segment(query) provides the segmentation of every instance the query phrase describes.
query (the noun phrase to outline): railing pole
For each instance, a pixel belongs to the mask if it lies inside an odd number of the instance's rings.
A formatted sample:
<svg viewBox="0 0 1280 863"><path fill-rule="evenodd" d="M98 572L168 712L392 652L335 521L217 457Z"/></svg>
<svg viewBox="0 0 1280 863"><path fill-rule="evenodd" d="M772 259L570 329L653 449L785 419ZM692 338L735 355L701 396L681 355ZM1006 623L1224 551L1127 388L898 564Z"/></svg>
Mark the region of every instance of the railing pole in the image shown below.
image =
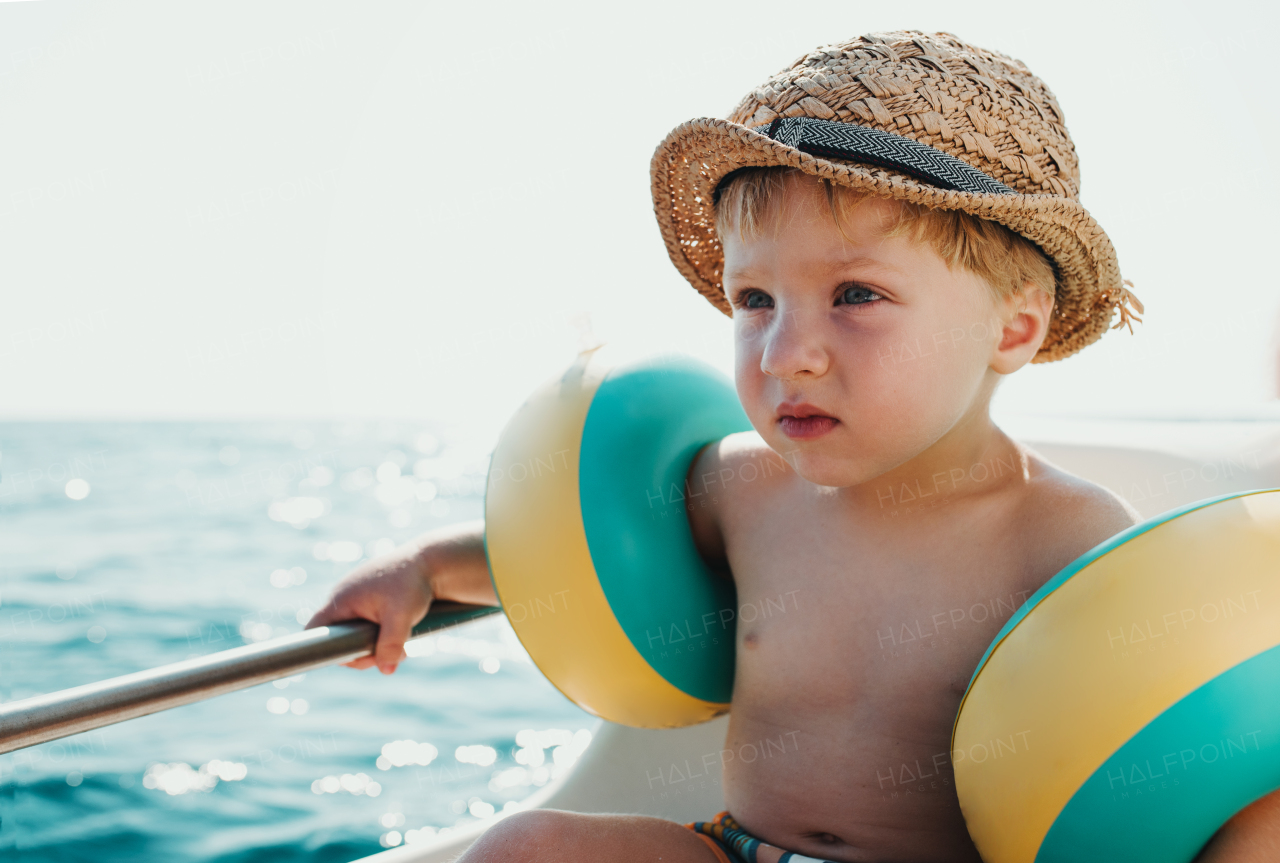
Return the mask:
<svg viewBox="0 0 1280 863"><path fill-rule="evenodd" d="M292 635L214 653L94 683L0 705L0 754L232 692L320 667L340 663L372 654L379 626L367 621L352 621L306 630ZM433 604L427 616L413 629L411 639L501 611L498 607L471 605L441 601Z"/></svg>

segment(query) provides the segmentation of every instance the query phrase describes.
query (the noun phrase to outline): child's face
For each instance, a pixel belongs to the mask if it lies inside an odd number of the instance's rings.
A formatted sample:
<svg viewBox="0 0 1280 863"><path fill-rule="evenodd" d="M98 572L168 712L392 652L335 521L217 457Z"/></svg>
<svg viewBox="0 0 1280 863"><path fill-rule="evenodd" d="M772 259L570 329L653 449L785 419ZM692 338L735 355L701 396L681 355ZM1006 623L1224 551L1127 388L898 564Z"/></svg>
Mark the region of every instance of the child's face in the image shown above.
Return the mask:
<svg viewBox="0 0 1280 863"><path fill-rule="evenodd" d="M726 232L724 287L734 308L736 379L739 396L754 427L774 450L786 456L802 477L820 485L846 487L870 480L922 453L967 416L986 420L986 405L998 376L990 367L1001 336L997 306L981 278L963 269L951 270L930 245L903 237L884 238L884 227L896 204L882 199L868 199L844 218L846 240L837 228L818 183L805 175L789 183L776 236L768 223L757 237L744 240L736 230Z"/></svg>

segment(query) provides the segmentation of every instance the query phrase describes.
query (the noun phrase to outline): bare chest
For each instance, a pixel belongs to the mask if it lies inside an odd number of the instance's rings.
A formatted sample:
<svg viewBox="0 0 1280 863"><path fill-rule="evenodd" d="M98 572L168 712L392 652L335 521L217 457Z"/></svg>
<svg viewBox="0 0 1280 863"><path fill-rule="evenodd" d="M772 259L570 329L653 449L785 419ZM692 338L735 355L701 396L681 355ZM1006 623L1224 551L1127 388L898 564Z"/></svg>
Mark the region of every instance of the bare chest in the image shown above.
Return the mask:
<svg viewBox="0 0 1280 863"><path fill-rule="evenodd" d="M784 517L768 519L727 535L727 548L738 592L738 689L736 695L837 710L871 699L870 709L887 713L907 711L929 721L949 720L979 659L1002 625L1050 573L1037 573L1018 544L998 523L921 518L920 530L857 529L799 507Z"/></svg>

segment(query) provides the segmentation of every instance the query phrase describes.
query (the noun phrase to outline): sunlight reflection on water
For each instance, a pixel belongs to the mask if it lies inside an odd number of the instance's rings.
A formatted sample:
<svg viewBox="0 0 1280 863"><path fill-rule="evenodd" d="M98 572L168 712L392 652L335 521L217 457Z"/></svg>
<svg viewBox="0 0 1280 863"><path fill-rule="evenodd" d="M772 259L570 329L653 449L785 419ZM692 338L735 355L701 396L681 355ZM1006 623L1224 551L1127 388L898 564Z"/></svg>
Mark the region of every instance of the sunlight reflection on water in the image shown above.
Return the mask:
<svg viewBox="0 0 1280 863"><path fill-rule="evenodd" d="M53 424L1 424L0 551L0 700L10 701L298 631L335 582L354 566L435 526L481 515L485 447L444 433L391 424ZM143 859L245 861L269 854L273 860L346 861L395 845L413 843L513 808L578 758L598 722L565 700L533 666L505 620L499 616L409 642L409 658L392 677L332 666L0 757L0 849L14 848L42 860L84 844L107 863ZM77 499L66 493L67 475L49 479L52 465L70 466L93 492Z"/></svg>

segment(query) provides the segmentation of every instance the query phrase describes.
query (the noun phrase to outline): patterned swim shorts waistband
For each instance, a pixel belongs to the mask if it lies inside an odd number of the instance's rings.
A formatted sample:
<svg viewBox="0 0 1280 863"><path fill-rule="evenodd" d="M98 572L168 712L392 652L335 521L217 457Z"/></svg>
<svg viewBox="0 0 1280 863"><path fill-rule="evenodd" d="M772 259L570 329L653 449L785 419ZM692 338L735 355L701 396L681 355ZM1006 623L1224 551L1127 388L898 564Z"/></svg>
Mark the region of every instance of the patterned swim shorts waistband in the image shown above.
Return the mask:
<svg viewBox="0 0 1280 863"><path fill-rule="evenodd" d="M717 855L724 857L723 863L731 863L735 860L741 863L832 863L827 861L798 854L761 841L745 831L727 811L722 811L709 821L684 824L689 829L712 840L713 849L724 853ZM733 860L729 859L726 854L732 856Z"/></svg>

